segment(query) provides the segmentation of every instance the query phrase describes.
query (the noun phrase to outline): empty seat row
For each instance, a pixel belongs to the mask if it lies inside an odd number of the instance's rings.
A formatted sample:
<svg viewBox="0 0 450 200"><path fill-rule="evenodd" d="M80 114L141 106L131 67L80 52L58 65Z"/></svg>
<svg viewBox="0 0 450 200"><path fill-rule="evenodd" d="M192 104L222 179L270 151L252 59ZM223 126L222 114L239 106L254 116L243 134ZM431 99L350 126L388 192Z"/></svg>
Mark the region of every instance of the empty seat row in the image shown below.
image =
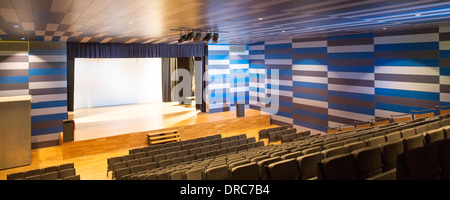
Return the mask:
<svg viewBox="0 0 450 200"><path fill-rule="evenodd" d="M260 139L268 138L269 137L269 133L279 131L286 130L289 128L286 126L281 126L279 127L270 128L266 129L262 129L258 131L259 136L259 140Z"/></svg>
<svg viewBox="0 0 450 200"><path fill-rule="evenodd" d="M53 166L37 169L21 172L9 174L7 176L7 180L75 180L79 179L79 175L76 175L76 172L74 167L74 163L66 163L68 164L56 165L58 166Z"/></svg>
<svg viewBox="0 0 450 200"><path fill-rule="evenodd" d="M252 148L252 145L257 145L255 137L247 138L245 134L242 135L238 135L237 140L232 140L228 142L224 142L219 144L215 144L203 146L193 147L189 149L180 149L179 146L175 146L169 149L168 148L158 149L151 150L147 152L142 148L140 152L133 154L109 158L107 160L107 173L113 170L114 163L119 162L126 161L134 159L139 159L147 157L152 157L155 162L157 162L161 160L177 158L183 157L188 155L192 155L196 156L198 154L205 153L222 149L222 153L225 149L226 153L229 147L237 147L237 150L245 148Z"/></svg>
<svg viewBox="0 0 450 200"><path fill-rule="evenodd" d="M256 148L264 145L264 141L260 141L256 142L234 146L229 147L229 148L200 153L196 155L189 155L182 158L176 158L160 160L156 162L150 162L143 164L142 161L143 158L141 158L141 163L133 165L129 165L129 163L120 162L114 164L113 174L113 178L121 180L124 175L139 173L143 170L146 171L159 168L165 169L164 168L176 166L180 164L184 164L197 161L224 155L226 154L235 153L240 151L244 151L250 148Z"/></svg>
<svg viewBox="0 0 450 200"><path fill-rule="evenodd" d="M403 153L398 156L397 165L397 179L402 180L450 180L450 138L447 139L436 141L429 144L423 147L416 148L412 150Z"/></svg>

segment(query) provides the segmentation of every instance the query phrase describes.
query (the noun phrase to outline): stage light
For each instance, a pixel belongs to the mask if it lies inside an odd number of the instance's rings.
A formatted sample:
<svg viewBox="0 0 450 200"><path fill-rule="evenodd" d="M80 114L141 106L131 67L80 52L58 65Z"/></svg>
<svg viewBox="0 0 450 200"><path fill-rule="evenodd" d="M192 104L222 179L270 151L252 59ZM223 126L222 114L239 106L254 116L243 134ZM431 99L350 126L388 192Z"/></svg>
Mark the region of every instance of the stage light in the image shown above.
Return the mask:
<svg viewBox="0 0 450 200"><path fill-rule="evenodd" d="M203 39L204 42L209 42L211 40L212 36L212 34L211 33L207 33Z"/></svg>
<svg viewBox="0 0 450 200"><path fill-rule="evenodd" d="M213 43L217 43L219 38L219 33L214 33L212 40L213 40Z"/></svg>
<svg viewBox="0 0 450 200"><path fill-rule="evenodd" d="M178 43L182 43L186 41L187 39L187 35L185 34L186 35L182 35L178 41Z"/></svg>
<svg viewBox="0 0 450 200"><path fill-rule="evenodd" d="M194 32L190 32L187 36L186 41L192 41L192 40L194 37Z"/></svg>
<svg viewBox="0 0 450 200"><path fill-rule="evenodd" d="M194 40L194 42L199 43L201 38L201 33L199 32L195 35Z"/></svg>

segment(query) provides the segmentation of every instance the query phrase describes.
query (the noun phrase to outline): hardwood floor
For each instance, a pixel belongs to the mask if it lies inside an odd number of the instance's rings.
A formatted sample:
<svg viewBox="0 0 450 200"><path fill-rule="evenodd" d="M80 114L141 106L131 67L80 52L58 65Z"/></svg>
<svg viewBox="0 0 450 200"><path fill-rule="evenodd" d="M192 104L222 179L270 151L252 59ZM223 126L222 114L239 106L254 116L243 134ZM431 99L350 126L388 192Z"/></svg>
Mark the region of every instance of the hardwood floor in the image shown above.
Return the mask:
<svg viewBox="0 0 450 200"><path fill-rule="evenodd" d="M90 132L102 136L89 136L96 139L87 139L63 144L59 146L50 147L32 150L32 165L3 170L0 171L0 180L6 180L7 174L69 163L74 162L76 173L79 174L82 180L110 180L106 173L107 165L107 158L118 156L127 155L129 149L147 146L147 141L146 134L153 131L146 131L134 133L122 134L118 134L114 133L109 136L105 136L106 130L103 132ZM220 133L223 137L227 137L244 133L249 137L255 137L258 142L258 131L266 128L277 127L277 125L270 125L270 116L262 114L261 112L251 109L246 109L246 117L237 118L234 111L210 114L196 112L189 117L182 119L174 113L165 115L168 121L161 121L162 125L157 125L160 129L155 131L177 128L183 141L184 140ZM129 120L113 120L108 123L116 123L116 127L125 125L118 125L117 123L129 123ZM128 126L137 126L144 127L148 125L139 124L145 122L132 121ZM76 124L78 130L80 130L79 124ZM263 140L266 144L268 140Z"/></svg>

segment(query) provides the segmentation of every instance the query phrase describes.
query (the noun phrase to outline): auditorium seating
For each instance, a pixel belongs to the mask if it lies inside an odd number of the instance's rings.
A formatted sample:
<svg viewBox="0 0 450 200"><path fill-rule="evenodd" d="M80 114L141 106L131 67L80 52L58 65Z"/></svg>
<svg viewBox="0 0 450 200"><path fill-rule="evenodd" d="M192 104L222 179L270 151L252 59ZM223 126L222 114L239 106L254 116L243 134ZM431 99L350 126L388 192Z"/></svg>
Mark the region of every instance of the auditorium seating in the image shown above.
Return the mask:
<svg viewBox="0 0 450 200"><path fill-rule="evenodd" d="M331 180L341 179L350 180L356 179L383 180L396 179L396 168L398 155L441 141L448 137L450 130L447 118L432 117L404 122L384 124L378 126L366 127L324 135L311 135L309 131L302 133L294 133L285 127L274 128L270 130L264 129L259 132L260 136L267 133L268 140L277 141L281 139L282 143L265 145L263 141L256 142L256 138L246 138L245 134L224 138L212 137L161 145L159 149L154 147L146 147L138 149L130 149L129 154L121 157L108 159L108 172L113 171L113 179L120 180L257 180L318 179ZM446 167L446 177L450 167ZM296 135L291 139L292 134Z"/></svg>
<svg viewBox="0 0 450 200"><path fill-rule="evenodd" d="M8 174L7 176L7 180L80 180L80 175L77 175L74 167L74 163L66 163L68 164L56 165L58 166L53 166L37 169L30 170L16 173Z"/></svg>

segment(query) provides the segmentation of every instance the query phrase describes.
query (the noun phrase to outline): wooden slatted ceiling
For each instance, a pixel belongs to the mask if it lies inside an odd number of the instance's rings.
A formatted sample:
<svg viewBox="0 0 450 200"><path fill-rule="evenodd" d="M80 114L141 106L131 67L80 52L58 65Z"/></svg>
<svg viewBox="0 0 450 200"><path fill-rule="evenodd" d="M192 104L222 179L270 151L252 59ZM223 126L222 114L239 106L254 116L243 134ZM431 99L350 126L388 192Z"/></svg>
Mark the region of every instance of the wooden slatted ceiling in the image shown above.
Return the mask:
<svg viewBox="0 0 450 200"><path fill-rule="evenodd" d="M433 26L449 22L450 16L450 2L443 0L420 0L416 1L402 0L395 1L383 0L365 0L361 1L347 0L310 0L306 1L288 0L235 0L231 1L209 0L151 0L4 0L0 0L0 40L20 40L53 41L119 43L173 43L180 37L180 32L169 30L178 28L201 29L216 29L229 32L220 35L219 43L251 43L259 41L276 40L323 35L342 34L366 32L380 32L386 27L390 30L394 29L411 28L411 26Z"/></svg>

